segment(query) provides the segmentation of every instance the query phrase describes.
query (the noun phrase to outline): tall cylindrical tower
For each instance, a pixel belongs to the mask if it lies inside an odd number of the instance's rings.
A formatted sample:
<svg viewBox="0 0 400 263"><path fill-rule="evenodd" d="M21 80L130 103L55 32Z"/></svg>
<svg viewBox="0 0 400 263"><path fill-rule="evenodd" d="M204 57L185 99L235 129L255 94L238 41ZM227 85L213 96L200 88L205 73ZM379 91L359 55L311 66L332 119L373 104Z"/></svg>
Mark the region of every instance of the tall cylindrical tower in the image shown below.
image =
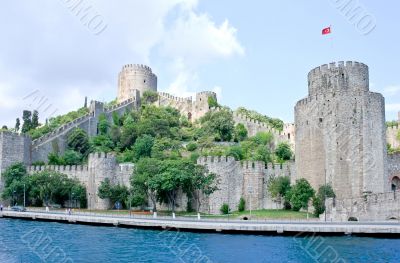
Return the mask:
<svg viewBox="0 0 400 263"><path fill-rule="evenodd" d="M135 96L135 90L138 90L142 97L144 91L148 90L157 91L157 77L152 71L150 67L144 65L132 64L127 65L123 66L122 70L119 74L118 85L118 95L117 99L119 103Z"/></svg>
<svg viewBox="0 0 400 263"><path fill-rule="evenodd" d="M295 106L296 146L296 167L298 177L306 178L316 190L326 183L332 185L336 194L340 198L347 198L358 197L367 192L382 192L386 190L384 180L387 171L385 131L385 122L384 99L381 94L369 92L369 78L368 65L356 62L339 62L315 68L308 75L308 87L309 93L308 97L299 101Z"/></svg>

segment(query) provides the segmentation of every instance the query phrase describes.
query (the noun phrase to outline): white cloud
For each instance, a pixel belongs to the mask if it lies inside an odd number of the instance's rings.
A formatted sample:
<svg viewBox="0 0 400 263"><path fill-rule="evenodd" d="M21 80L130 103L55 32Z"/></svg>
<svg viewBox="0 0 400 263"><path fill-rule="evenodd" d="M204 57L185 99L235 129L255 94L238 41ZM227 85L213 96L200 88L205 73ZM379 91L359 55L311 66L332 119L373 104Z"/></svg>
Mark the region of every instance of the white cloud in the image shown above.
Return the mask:
<svg viewBox="0 0 400 263"><path fill-rule="evenodd" d="M383 92L385 96L393 96L399 93L400 91L400 85L393 85L386 87Z"/></svg>
<svg viewBox="0 0 400 263"><path fill-rule="evenodd" d="M117 3L101 0L92 3L95 8L104 18L108 25L107 30L98 36L91 34L73 14L59 1L45 1L40 5L27 0L6 2L0 10L0 30L5 41L0 41L0 109L2 113L0 123L11 125L27 105L21 98L36 90L43 94L63 113L81 106L86 95L90 99L109 100L116 97L118 72L124 63L145 63L152 67L156 65L161 72L157 72L159 77L172 79L167 91L180 96L188 96L201 89L212 89L212 87L204 87L198 70L213 61L244 55L245 51L237 38L237 30L226 20L219 24L214 21L209 14L197 10L198 0L122 0Z"/></svg>

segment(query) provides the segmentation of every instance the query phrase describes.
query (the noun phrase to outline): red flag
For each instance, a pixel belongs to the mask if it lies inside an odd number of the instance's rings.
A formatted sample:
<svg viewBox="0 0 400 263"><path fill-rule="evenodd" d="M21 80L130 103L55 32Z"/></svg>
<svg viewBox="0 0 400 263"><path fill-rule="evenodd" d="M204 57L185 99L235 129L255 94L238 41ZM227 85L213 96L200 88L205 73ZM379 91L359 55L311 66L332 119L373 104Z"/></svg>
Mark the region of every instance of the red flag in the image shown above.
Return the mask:
<svg viewBox="0 0 400 263"><path fill-rule="evenodd" d="M326 35L331 33L331 27L326 27L328 28L324 28L322 31L322 35Z"/></svg>

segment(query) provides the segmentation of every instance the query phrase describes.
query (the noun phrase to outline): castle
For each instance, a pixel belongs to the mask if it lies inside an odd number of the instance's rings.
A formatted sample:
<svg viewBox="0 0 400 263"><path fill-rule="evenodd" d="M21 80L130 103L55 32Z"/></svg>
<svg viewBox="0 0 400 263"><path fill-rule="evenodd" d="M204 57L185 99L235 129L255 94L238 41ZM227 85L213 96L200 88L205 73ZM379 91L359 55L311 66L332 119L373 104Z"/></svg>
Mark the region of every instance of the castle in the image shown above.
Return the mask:
<svg viewBox="0 0 400 263"><path fill-rule="evenodd" d="M268 181L277 176L290 176L292 182L299 178L306 178L315 189L325 184L331 184L337 197L327 205L327 217L332 220L346 220L350 217L365 219L371 218L379 220L393 218L396 210L400 215L400 203L396 198L396 192L400 187L400 155L387 155L386 142L391 143L393 147L398 147L400 143L397 139L398 128L386 128L385 122L384 99L382 95L369 91L369 71L366 65L356 62L340 62L314 68L308 75L308 97L299 101L294 108L295 124L284 124L283 131L279 131L268 125L233 112L235 123L242 123L248 131L250 137L261 131L271 132L274 136L275 143L288 142L295 151L295 160L281 165L266 164L261 162L244 162L236 161L231 157L202 157L198 159L198 164L204 165L219 176L219 190L203 200L201 212L218 213L222 204L227 203L232 209L236 209L241 197L254 209L277 208L283 207L281 200L273 200L267 190ZM214 109L208 106L209 98L217 99L216 94L208 91L197 93L195 99L176 97L167 93L157 91L157 77L148 66L131 64L123 67L118 79L117 104L108 108L101 102L91 101L88 114L73 121L42 137L32 141L30 137L8 132L0 132L0 171L2 172L13 163L22 162L26 164L30 174L45 169L59 171L79 180L87 187L88 203L90 209L105 209L110 206L108 202L97 197L97 188L106 177L116 184L129 185L129 178L133 172L134 164L118 164L114 155L101 153L90 154L87 166L54 166L32 167L31 163L38 161L47 161L48 154L52 152L64 153L66 146L66 138L73 129L78 127L86 131L90 137L98 133L97 127L99 114L104 114L111 122L113 113L122 114L127 110L137 109L144 92L150 90L158 93L158 98L154 105L174 107L191 121L195 121ZM177 202L180 209L185 209L187 201L182 195ZM383 205L376 205L376 199L381 204L391 204L390 209ZM358 200L356 204L347 200Z"/></svg>

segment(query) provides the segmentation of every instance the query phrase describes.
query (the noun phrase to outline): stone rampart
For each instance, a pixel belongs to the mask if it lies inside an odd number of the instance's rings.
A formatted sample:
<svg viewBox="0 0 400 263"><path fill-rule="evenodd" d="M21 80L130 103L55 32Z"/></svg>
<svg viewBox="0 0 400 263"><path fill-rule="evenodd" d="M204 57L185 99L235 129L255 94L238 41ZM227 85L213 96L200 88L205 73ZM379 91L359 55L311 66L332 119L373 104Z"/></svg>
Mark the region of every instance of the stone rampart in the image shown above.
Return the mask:
<svg viewBox="0 0 400 263"><path fill-rule="evenodd" d="M327 213L327 221L348 221L351 217L360 221L372 221L395 220L400 220L400 191L393 191L382 193L370 194L355 198L339 199L329 199L326 201Z"/></svg>
<svg viewBox="0 0 400 263"><path fill-rule="evenodd" d="M273 178L280 176L289 176L295 179L294 163L291 162L283 164L269 164L266 166L264 162L245 161L241 162L236 160L232 157L223 156L219 157L207 156L209 157L202 157L198 159L198 164L206 166L210 172L217 174L218 186L219 189L207 198L203 199L201 210L203 212L216 214L220 213L221 206L225 203L229 205L230 209L234 211L238 209L238 205L241 197L245 198L246 204L246 209L250 209L250 205L253 210L260 209L282 208L281 200L273 200L267 190L268 182Z"/></svg>

